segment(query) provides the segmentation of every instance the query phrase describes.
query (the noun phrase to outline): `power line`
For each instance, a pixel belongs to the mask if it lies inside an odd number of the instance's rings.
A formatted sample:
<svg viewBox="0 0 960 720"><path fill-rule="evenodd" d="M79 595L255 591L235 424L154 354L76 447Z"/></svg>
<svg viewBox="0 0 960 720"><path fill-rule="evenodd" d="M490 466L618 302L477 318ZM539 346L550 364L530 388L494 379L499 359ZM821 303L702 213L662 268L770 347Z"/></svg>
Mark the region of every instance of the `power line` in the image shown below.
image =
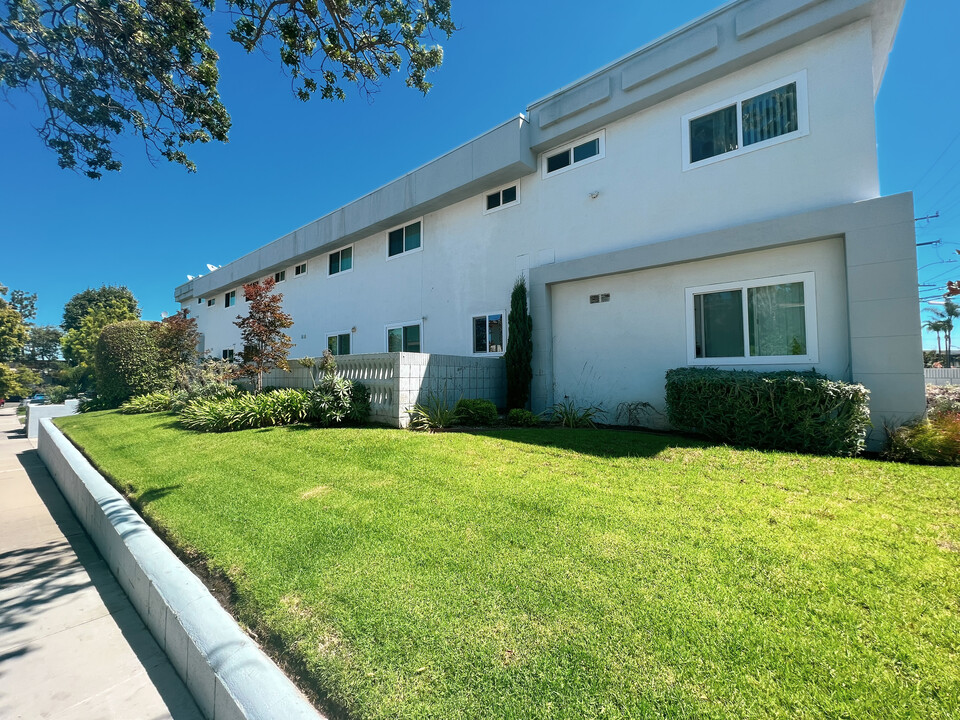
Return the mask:
<svg viewBox="0 0 960 720"><path fill-rule="evenodd" d="M918 181L912 186L917 189L937 164L950 149L960 136L960 130L958 132L946 147Z"/></svg>

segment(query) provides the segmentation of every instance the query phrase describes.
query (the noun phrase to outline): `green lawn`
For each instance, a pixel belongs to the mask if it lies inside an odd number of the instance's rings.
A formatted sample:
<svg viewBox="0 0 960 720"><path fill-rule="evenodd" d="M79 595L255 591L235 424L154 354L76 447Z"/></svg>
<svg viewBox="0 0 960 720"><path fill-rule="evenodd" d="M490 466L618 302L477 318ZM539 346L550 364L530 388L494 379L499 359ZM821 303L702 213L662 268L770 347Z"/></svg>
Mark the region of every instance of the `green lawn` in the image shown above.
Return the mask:
<svg viewBox="0 0 960 720"><path fill-rule="evenodd" d="M239 619L263 636L280 639L287 660L307 668L309 683L352 718L960 718L960 470L727 449L669 436L583 430L515 430L427 435L386 429L279 428L213 435L179 431L171 415L126 416L93 412L56 421L181 547L198 553L235 583Z"/></svg>

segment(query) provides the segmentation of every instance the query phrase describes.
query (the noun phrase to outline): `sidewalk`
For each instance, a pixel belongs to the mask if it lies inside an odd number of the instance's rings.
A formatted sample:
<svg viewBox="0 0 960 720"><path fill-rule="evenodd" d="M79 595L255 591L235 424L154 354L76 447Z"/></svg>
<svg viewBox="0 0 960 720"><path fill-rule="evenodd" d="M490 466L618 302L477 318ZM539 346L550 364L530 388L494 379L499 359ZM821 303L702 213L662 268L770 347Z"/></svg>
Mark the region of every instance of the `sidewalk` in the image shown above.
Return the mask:
<svg viewBox="0 0 960 720"><path fill-rule="evenodd" d="M188 691L142 622L68 506L15 417L15 406L0 408L0 717L5 720L43 718L59 720L160 720L198 720L202 718Z"/></svg>

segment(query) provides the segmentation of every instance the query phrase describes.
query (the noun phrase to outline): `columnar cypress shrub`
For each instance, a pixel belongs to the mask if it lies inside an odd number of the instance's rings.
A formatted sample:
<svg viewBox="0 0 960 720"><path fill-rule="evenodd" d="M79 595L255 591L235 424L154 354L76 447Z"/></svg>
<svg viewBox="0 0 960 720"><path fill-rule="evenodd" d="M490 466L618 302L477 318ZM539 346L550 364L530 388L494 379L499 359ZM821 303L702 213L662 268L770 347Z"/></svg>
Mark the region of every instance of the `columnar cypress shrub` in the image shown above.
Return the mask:
<svg viewBox="0 0 960 720"><path fill-rule="evenodd" d="M507 409L525 408L529 400L532 375L532 319L527 310L527 289L525 280L522 275L516 281L511 294L511 306L508 316L508 340L504 358L506 365L507 395Z"/></svg>
<svg viewBox="0 0 960 720"><path fill-rule="evenodd" d="M131 397L166 389L171 382L169 365L164 362L156 344L156 329L159 323L136 320L130 320L107 325L101 332L94 351L94 360L98 398L104 407L116 407Z"/></svg>
<svg viewBox="0 0 960 720"><path fill-rule="evenodd" d="M814 372L777 372L727 371L708 368L679 368L666 372L666 399L668 419L675 428L699 433L716 440L742 446L846 456L857 455L863 448L867 429L870 425L868 405L869 391L862 385L836 381Z"/></svg>

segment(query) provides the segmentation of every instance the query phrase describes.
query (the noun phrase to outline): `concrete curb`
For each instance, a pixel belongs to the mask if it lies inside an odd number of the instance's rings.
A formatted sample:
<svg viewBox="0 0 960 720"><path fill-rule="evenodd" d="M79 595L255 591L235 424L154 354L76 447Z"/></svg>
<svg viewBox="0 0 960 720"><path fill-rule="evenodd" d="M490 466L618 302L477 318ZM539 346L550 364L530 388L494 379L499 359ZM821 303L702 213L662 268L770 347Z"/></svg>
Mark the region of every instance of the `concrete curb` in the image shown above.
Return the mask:
<svg viewBox="0 0 960 720"><path fill-rule="evenodd" d="M52 423L51 419L40 419L39 455L126 594L190 691L202 713L211 720L323 720L321 716L291 682L232 619L195 575L183 564L123 498Z"/></svg>

